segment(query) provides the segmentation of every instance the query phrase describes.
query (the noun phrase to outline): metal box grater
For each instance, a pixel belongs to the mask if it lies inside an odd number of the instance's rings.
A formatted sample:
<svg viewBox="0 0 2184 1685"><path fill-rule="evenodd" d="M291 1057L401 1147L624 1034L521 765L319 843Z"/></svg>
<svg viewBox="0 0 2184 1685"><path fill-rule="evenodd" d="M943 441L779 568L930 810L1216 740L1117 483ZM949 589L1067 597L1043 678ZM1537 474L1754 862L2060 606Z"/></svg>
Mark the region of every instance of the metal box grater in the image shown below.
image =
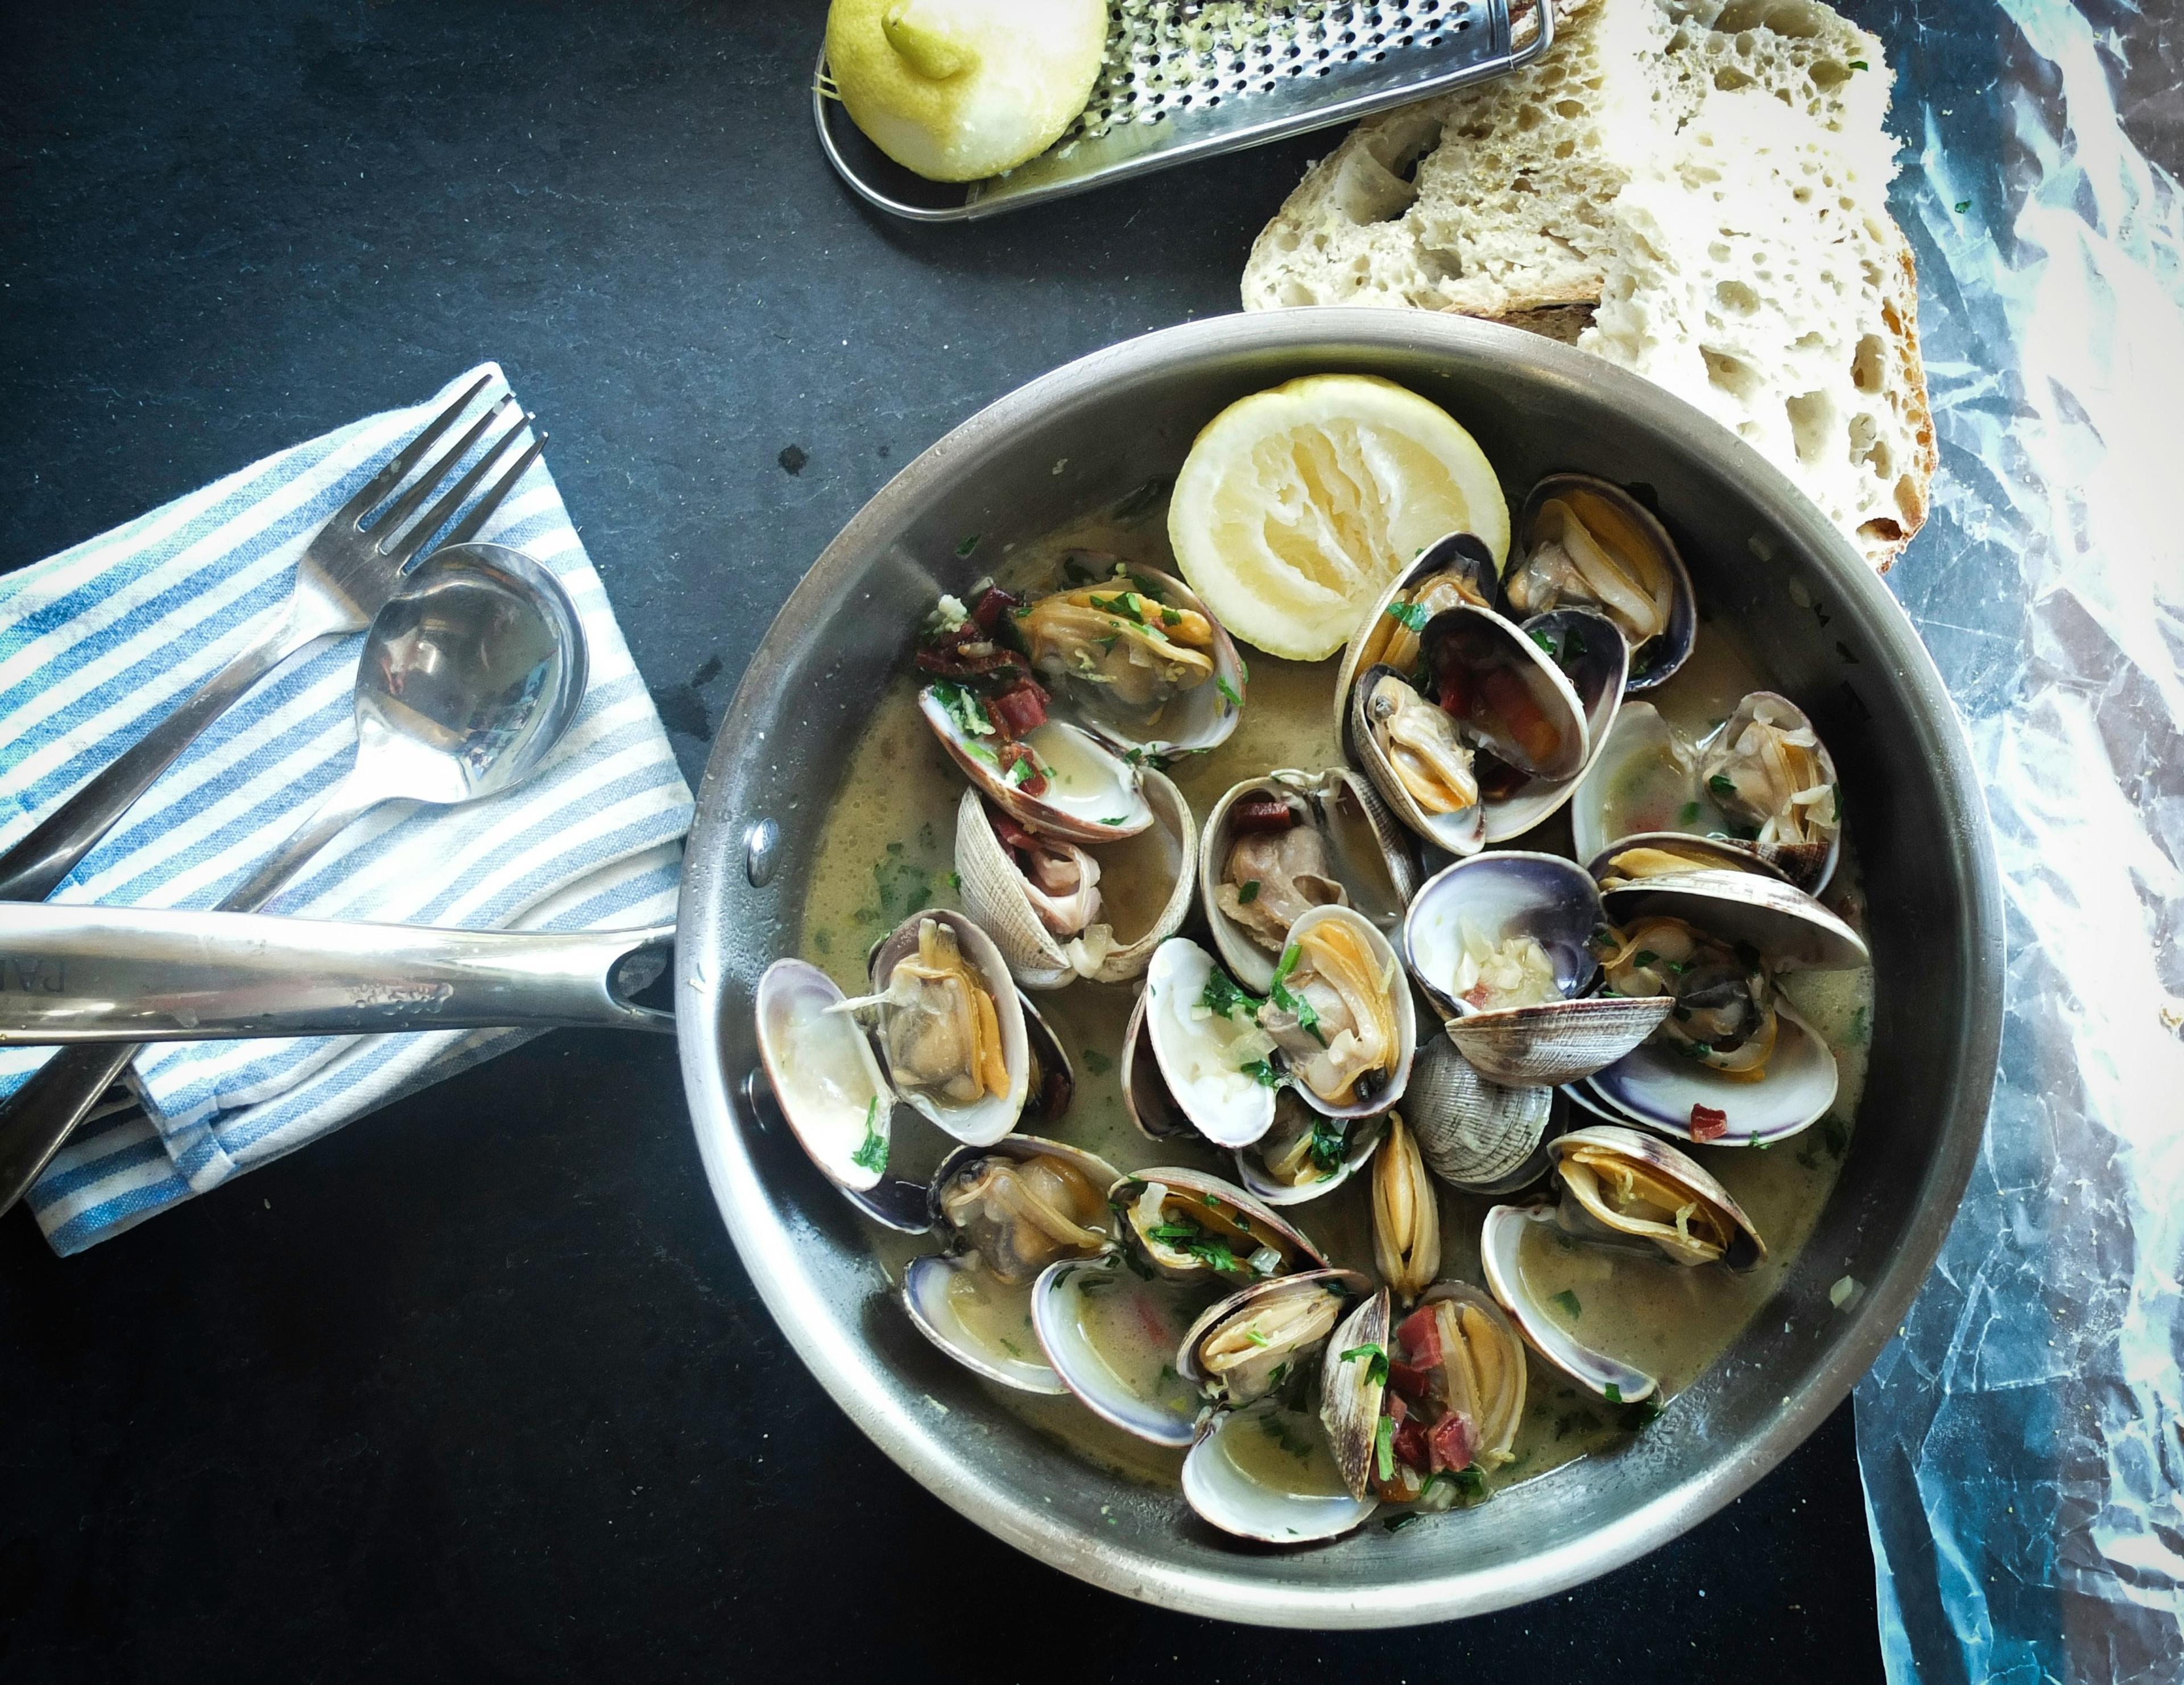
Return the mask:
<svg viewBox="0 0 2184 1685"><path fill-rule="evenodd" d="M1112 0L1105 70L1077 124L1047 152L1004 175L967 185L928 182L894 163L864 138L832 95L823 50L813 89L813 116L822 149L838 175L866 201L895 215L923 222L963 221L1028 206L1190 161L1325 127L1508 72L1537 59L1554 39L1553 7L1541 0L1513 23L1509 0Z"/></svg>

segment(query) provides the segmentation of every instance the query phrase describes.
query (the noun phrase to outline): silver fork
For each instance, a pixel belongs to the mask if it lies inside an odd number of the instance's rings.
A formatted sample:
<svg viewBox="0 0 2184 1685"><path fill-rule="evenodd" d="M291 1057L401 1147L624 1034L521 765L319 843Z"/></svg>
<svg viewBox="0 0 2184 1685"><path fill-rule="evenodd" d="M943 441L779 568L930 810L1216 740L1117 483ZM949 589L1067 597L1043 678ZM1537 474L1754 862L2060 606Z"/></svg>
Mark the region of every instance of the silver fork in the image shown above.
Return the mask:
<svg viewBox="0 0 2184 1685"><path fill-rule="evenodd" d="M526 413L503 433L471 470L412 526L404 526L514 398L505 392L421 474L413 486L367 530L365 519L396 492L437 441L450 429L492 377L483 375L443 411L332 518L308 545L289 601L250 644L170 715L0 858L0 900L43 900L198 737L256 684L293 656L323 640L365 630L397 588L405 570L535 419ZM468 542L542 452L547 437L540 432L447 538L449 544Z"/></svg>

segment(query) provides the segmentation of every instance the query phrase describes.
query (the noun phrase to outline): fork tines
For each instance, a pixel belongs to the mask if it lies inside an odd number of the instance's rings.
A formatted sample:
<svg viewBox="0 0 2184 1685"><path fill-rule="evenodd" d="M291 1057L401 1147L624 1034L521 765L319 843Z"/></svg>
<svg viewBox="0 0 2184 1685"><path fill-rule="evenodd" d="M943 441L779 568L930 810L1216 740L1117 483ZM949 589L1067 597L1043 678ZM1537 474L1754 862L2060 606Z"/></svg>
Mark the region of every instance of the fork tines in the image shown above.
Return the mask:
<svg viewBox="0 0 2184 1685"><path fill-rule="evenodd" d="M447 448L437 454L368 529L377 552L404 569L420 555L532 425L536 416L524 412L493 440L461 477L418 517L418 509L514 403L513 395L504 392ZM336 515L335 525L346 521L352 531L365 531L366 519L402 487L427 451L456 423L492 376L485 375L462 392ZM546 436L540 432L510 467L481 497L446 542L468 542L508 495L543 449Z"/></svg>

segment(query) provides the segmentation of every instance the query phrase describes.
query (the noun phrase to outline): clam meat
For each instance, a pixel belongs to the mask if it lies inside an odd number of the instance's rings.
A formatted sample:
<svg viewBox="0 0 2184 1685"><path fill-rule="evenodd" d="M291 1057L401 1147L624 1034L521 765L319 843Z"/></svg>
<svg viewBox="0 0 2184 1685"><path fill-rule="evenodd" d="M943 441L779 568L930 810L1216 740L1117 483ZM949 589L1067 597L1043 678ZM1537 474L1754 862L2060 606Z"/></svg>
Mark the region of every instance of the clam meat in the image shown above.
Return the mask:
<svg viewBox="0 0 2184 1685"><path fill-rule="evenodd" d="M1568 499L1555 497L1543 501L1533 517L1529 552L1503 582L1508 606L1528 616L1568 604L1597 609L1614 622L1633 648L1667 631L1674 600L1674 581L1653 545L1633 527L1607 519L1598 507L1587 510L1591 521Z"/></svg>
<svg viewBox="0 0 2184 1685"><path fill-rule="evenodd" d="M1245 1185L1271 1203L1285 1204L1331 1190L1377 1149L1383 1132L1370 1121L1329 1116L1306 1105L1292 1089L1285 1088L1277 1094L1274 1121L1265 1136L1238 1154Z"/></svg>
<svg viewBox="0 0 2184 1685"><path fill-rule="evenodd" d="M1523 1413L1527 1384L1523 1346L1504 1315L1484 1294L1455 1283L1438 1287L1395 1328L1389 1355L1390 1416L1402 1407L1390 1446L1398 1482L1473 1466L1499 1467L1514 1460L1512 1447Z"/></svg>
<svg viewBox="0 0 2184 1685"><path fill-rule="evenodd" d="M1024 881L1023 893L1043 926L1056 937L1069 938L1085 935L1101 909L1100 862L1085 849L1065 839L1032 831L1006 814L988 807L984 813L998 842L1007 851Z"/></svg>
<svg viewBox="0 0 2184 1685"><path fill-rule="evenodd" d="M881 1044L891 1080L899 1092L950 1107L969 1107L988 1096L1006 1094L1011 1085L995 1001L984 982L964 956L954 928L930 916L919 922L915 952L897 961L882 993L845 1003L843 1010L878 1009Z"/></svg>
<svg viewBox="0 0 2184 1685"><path fill-rule="evenodd" d="M1317 905L1350 904L1347 891L1331 874L1327 840L1320 830L1306 821L1289 802L1269 797L1234 804L1228 815L1231 842L1215 893L1217 907L1257 945L1275 955L1284 951L1291 924Z"/></svg>
<svg viewBox="0 0 2184 1685"><path fill-rule="evenodd" d="M1390 1094L1405 1058L1397 997L1407 1004L1407 992L1398 967L1375 952L1373 926L1347 909L1323 909L1297 923L1276 970L1269 998L1257 1013L1257 1022L1282 1051L1292 1076L1321 1104L1343 1109L1366 1109Z"/></svg>
<svg viewBox="0 0 2184 1685"><path fill-rule="evenodd" d="M1657 917L1641 920L1626 931L1606 926L1600 939L1600 956L1607 989L1627 998L1671 997L1675 1003L1654 1033L1654 1037L1696 1062L1729 1076L1755 1082L1764 1076L1778 1029L1776 992L1770 969L1754 948L1725 943L1678 918Z"/></svg>
<svg viewBox="0 0 2184 1685"><path fill-rule="evenodd" d="M1390 671L1373 677L1364 711L1373 736L1395 777L1422 811L1429 815L1458 815L1477 807L1480 794L1473 753L1458 737L1454 720Z"/></svg>
<svg viewBox="0 0 2184 1685"><path fill-rule="evenodd" d="M1720 1183L1688 1155L1651 1136L1630 1129L1603 1126L1574 1131L1553 1143L1557 1175L1566 1192L1557 1215L1563 1229L1579 1237L1629 1240L1649 1245L1675 1264L1693 1267L1717 1262L1747 1271L1765 1258L1766 1248L1747 1217Z"/></svg>
<svg viewBox="0 0 2184 1685"><path fill-rule="evenodd" d="M1138 587L1125 576L1104 588L1095 585L1058 592L1039 598L1017 617L1034 669L1052 683L1100 686L1113 703L1156 726L1165 704L1178 693L1206 684L1214 678L1214 629L1209 618L1195 609L1164 603Z"/></svg>
<svg viewBox="0 0 2184 1685"><path fill-rule="evenodd" d="M1325 1261L1303 1237L1245 1191L1212 1177L1179 1169L1156 1169L1126 1177L1108 1192L1110 1203L1123 1215L1126 1238L1156 1273L1172 1281L1201 1282L1212 1276L1240 1284L1289 1273L1307 1258L1314 1266L1325 1267Z"/></svg>
<svg viewBox="0 0 2184 1685"><path fill-rule="evenodd" d="M1756 692L1747 696L1705 747L1699 772L1714 804L1763 848L1792 850L1824 860L1840 833L1841 818L1833 762L1806 715L1788 700L1770 692Z"/></svg>
<svg viewBox="0 0 2184 1685"><path fill-rule="evenodd" d="M989 1154L964 1157L937 1189L938 1210L968 1251L975 1254L998 1280L1012 1285L1028 1282L1050 1264L1065 1257L1089 1255L1103 1249L1109 1241L1106 1195L1082 1163L1052 1153L1020 1157Z"/></svg>

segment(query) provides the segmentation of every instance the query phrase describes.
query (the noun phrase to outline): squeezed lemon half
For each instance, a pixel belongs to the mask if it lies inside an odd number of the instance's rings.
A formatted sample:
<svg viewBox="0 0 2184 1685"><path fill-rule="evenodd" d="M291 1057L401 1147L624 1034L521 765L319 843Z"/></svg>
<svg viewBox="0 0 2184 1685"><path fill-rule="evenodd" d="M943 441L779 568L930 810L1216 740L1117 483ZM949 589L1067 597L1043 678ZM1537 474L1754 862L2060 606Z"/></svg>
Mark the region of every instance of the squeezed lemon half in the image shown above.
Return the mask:
<svg viewBox="0 0 2184 1685"><path fill-rule="evenodd" d="M1106 0L833 0L826 28L828 70L849 115L866 136L894 160L931 181L964 181L989 177L1034 158L1061 136L1085 106L1099 73L1109 24Z"/></svg>
<svg viewBox="0 0 2184 1685"><path fill-rule="evenodd" d="M1506 560L1510 533L1508 509L1493 470L1471 435L1443 409L1403 387L1374 376L1337 375L1304 377L1233 403L1199 433L1176 482L1169 509L1169 538L1182 575L1234 636L1279 657L1315 661L1339 651L1395 576L1427 547L1452 532L1471 531L1486 545L1499 569Z"/></svg>

